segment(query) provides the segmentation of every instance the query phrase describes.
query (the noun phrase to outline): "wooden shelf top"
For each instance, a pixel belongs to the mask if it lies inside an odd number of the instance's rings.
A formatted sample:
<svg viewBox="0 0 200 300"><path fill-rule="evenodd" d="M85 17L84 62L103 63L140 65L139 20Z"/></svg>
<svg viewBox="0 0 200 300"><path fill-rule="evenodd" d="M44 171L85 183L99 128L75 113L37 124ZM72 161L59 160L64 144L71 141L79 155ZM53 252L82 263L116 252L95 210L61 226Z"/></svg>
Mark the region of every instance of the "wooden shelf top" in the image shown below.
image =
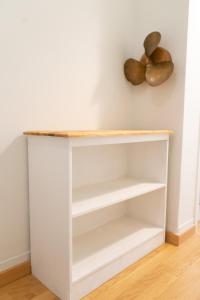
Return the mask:
<svg viewBox="0 0 200 300"><path fill-rule="evenodd" d="M144 135L168 135L173 134L173 130L70 130L68 131L28 131L24 132L24 135L39 136L43 136L62 137L108 137L117 136Z"/></svg>

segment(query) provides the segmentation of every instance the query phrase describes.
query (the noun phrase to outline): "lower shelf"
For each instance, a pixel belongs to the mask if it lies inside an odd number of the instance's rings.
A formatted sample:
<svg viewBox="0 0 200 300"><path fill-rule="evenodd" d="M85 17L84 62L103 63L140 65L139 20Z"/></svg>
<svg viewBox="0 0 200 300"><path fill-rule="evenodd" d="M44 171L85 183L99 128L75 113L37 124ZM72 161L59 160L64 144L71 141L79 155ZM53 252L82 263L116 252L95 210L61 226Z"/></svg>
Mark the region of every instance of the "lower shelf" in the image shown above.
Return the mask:
<svg viewBox="0 0 200 300"><path fill-rule="evenodd" d="M75 237L73 241L73 268L72 281L75 283L93 273L132 250L138 247L147 241L160 234L164 233L163 229L149 224L137 221L127 216L125 216L80 236Z"/></svg>

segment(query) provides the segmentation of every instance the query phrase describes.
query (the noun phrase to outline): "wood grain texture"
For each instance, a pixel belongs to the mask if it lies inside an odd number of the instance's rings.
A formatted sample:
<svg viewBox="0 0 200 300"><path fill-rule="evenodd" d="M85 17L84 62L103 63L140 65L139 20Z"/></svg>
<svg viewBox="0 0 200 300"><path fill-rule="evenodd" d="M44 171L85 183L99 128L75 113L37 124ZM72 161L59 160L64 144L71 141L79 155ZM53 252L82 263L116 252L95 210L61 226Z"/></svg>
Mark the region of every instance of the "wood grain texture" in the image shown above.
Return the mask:
<svg viewBox="0 0 200 300"><path fill-rule="evenodd" d="M183 233L179 236L179 245L181 245L183 243L189 238L195 234L196 228L194 225L193 227L192 227L188 230Z"/></svg>
<svg viewBox="0 0 200 300"><path fill-rule="evenodd" d="M60 137L103 137L122 136L143 135L168 135L173 134L173 130L95 130L81 131L77 131L73 130L75 131L26 131L25 130L24 135L47 136Z"/></svg>
<svg viewBox="0 0 200 300"><path fill-rule="evenodd" d="M59 300L56 296L51 293L46 287L42 285L40 281L39 281L31 275L22 278L0 289L0 300L32 300L30 299L39 300Z"/></svg>
<svg viewBox="0 0 200 300"><path fill-rule="evenodd" d="M194 226L192 227L183 233L179 235L175 234L171 232L166 232L166 242L170 243L171 244L176 246L180 246L183 243L189 238L193 235L195 234L196 227Z"/></svg>
<svg viewBox="0 0 200 300"><path fill-rule="evenodd" d="M116 276L112 279L82 299L83 300L169 300L200 300L200 236L196 234L179 247L167 244L154 251ZM0 289L0 300L60 300L49 291L36 279L33 276L29 275Z"/></svg>
<svg viewBox="0 0 200 300"><path fill-rule="evenodd" d="M200 284L200 247L200 237L196 235L183 244L179 247L167 244L152 253L137 263L131 266L123 272L82 299L87 300L101 300L105 299L114 300L152 300L156 299L177 300L189 299L196 300L200 300L200 288L196 289L193 295L193 285L197 288ZM187 288L184 287L186 283Z"/></svg>
<svg viewBox="0 0 200 300"><path fill-rule="evenodd" d="M30 261L28 261L11 268L2 272L0 272L0 287L4 286L14 281L31 273L31 266Z"/></svg>
<svg viewBox="0 0 200 300"><path fill-rule="evenodd" d="M166 242L171 244L175 246L179 246L179 236L173 233L174 232L168 232L167 230L166 235Z"/></svg>

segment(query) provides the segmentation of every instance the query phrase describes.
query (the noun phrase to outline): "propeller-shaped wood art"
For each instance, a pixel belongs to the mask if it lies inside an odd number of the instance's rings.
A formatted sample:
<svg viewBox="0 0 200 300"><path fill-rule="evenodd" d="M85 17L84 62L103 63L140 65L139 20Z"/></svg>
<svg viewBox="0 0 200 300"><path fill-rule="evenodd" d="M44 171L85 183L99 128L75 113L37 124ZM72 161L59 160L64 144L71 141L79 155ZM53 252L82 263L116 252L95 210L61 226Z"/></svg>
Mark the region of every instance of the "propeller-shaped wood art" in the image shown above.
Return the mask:
<svg viewBox="0 0 200 300"><path fill-rule="evenodd" d="M167 80L173 72L174 66L170 53L165 49L161 47L158 47L161 39L161 34L158 32L152 32L145 38L144 42L144 46L145 52L140 61L131 58L126 61L124 65L124 72L127 79L130 82L134 85L138 85L142 83L146 80L147 83L151 86L157 86L161 84Z"/></svg>

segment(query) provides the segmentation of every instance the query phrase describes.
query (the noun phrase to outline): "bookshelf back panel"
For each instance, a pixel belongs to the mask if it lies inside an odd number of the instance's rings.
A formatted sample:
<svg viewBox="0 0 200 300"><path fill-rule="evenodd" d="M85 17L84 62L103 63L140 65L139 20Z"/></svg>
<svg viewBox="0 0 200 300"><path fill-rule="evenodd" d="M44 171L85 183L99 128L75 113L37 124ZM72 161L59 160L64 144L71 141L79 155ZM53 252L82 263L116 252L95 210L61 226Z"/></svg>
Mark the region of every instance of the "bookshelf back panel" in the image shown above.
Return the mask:
<svg viewBox="0 0 200 300"><path fill-rule="evenodd" d="M127 172L127 144L121 144L119 145L105 145L97 146L81 147L73 148L72 157L72 176L73 188L78 187L116 179L126 176Z"/></svg>
<svg viewBox="0 0 200 300"><path fill-rule="evenodd" d="M79 217L73 220L72 231L73 229L73 236L77 236L87 232L93 230L106 224L125 215L126 213L126 207L125 203L119 203L119 204L108 207Z"/></svg>
<svg viewBox="0 0 200 300"><path fill-rule="evenodd" d="M138 197L131 199L126 202L126 209L127 215L141 221L147 222L155 226L165 228L166 203L165 195L166 193L166 188L162 188L162 189L157 190Z"/></svg>
<svg viewBox="0 0 200 300"><path fill-rule="evenodd" d="M113 180L125 177L132 177L136 179L143 179L155 182L166 182L166 164L167 152L166 141L155 141L153 142L145 142L128 144L106 145L82 147L74 147L72 153L72 186L75 188Z"/></svg>
<svg viewBox="0 0 200 300"><path fill-rule="evenodd" d="M148 180L153 181L166 183L166 177L167 165L166 165L168 150L166 146L167 141L156 141L152 142L144 142L140 143L130 144L128 150L128 174L135 178Z"/></svg>
<svg viewBox="0 0 200 300"><path fill-rule="evenodd" d="M162 189L154 191L126 201L92 212L74 219L73 220L73 236L81 235L87 232L95 229L124 216L130 217L139 221L146 222L156 226L164 228L165 226L165 212L166 208L165 199L165 195L166 189L162 187Z"/></svg>

